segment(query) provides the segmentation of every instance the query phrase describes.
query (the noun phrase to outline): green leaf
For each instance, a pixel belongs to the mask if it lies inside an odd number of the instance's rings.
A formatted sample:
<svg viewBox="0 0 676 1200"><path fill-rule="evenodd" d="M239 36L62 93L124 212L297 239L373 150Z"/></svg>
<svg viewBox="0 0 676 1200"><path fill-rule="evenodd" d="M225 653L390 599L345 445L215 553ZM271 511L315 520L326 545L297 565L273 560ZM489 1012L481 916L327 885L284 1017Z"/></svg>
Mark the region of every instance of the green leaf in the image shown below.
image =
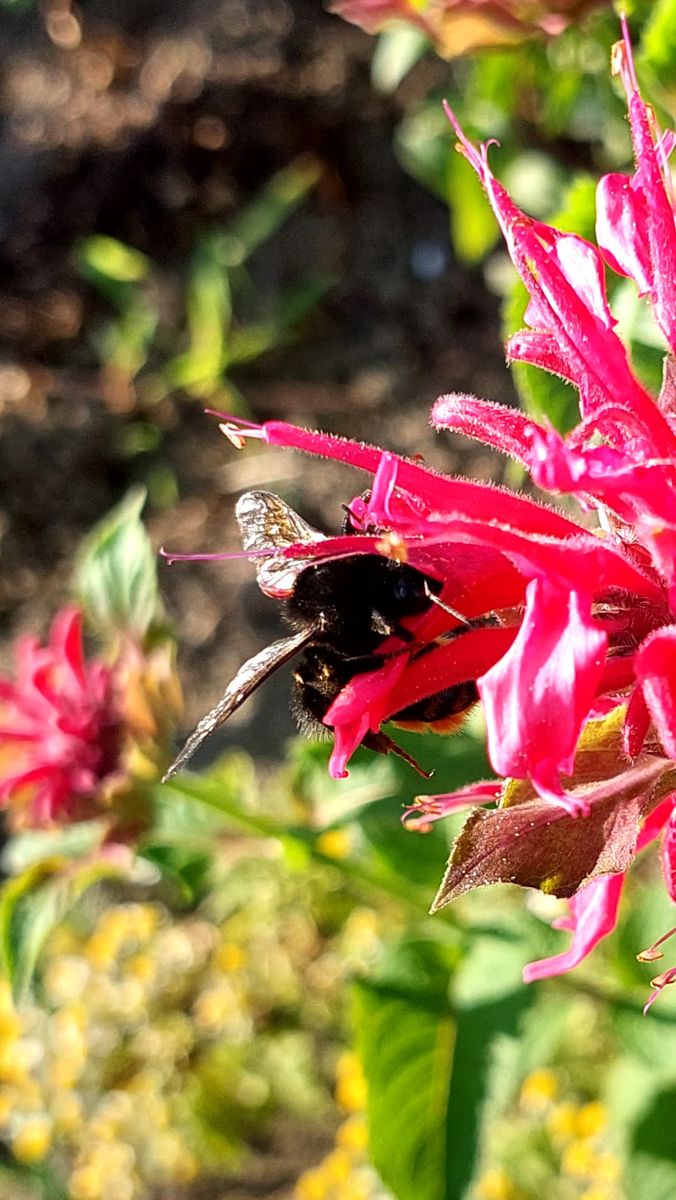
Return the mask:
<svg viewBox="0 0 676 1200"><path fill-rule="evenodd" d="M505 994L490 1002L476 1005L461 1012L458 1018L452 1076L448 1090L446 1123L444 1200L469 1197L471 1186L480 1164L492 1109L497 1075L502 1076L499 1087L503 1093L507 1090L505 1074L513 1064L504 1061L505 1046L518 1038L523 1020L535 1000L535 990L521 986L518 990Z"/></svg>
<svg viewBox="0 0 676 1200"><path fill-rule="evenodd" d="M229 267L240 265L259 245L272 236L318 181L322 170L320 162L310 155L303 155L273 176L260 192L231 224L224 238L224 259Z"/></svg>
<svg viewBox="0 0 676 1200"><path fill-rule="evenodd" d="M79 821L62 829L46 830L29 830L14 834L9 841L3 853L3 864L12 876L24 871L29 867L56 856L76 859L90 853L102 843L108 824L103 820Z"/></svg>
<svg viewBox="0 0 676 1200"><path fill-rule="evenodd" d="M130 633L142 639L161 612L157 584L156 559L140 517L145 501L145 488L133 487L117 507L112 510L88 535L81 546L76 565L75 590L92 625L104 634Z"/></svg>
<svg viewBox="0 0 676 1200"><path fill-rule="evenodd" d="M451 234L454 250L460 259L469 263L480 262L497 242L499 234L497 223L483 192L480 181L462 156L453 150L447 162L446 181L446 198L450 206Z"/></svg>
<svg viewBox="0 0 676 1200"><path fill-rule="evenodd" d="M226 340L232 316L232 305L229 273L224 246L224 235L219 231L213 231L200 238L191 262L185 300L189 335L189 348L169 363L164 371L169 382L195 392L207 392L214 387L227 363Z"/></svg>
<svg viewBox="0 0 676 1200"><path fill-rule="evenodd" d="M395 134L395 149L398 158L405 170L449 206L452 243L459 258L470 262L479 261L498 240L498 226L487 202L480 183L463 158L455 151L452 132L439 100L433 99L404 117Z"/></svg>
<svg viewBox="0 0 676 1200"><path fill-rule="evenodd" d="M269 319L251 322L230 331L227 346L227 362L230 367L254 360L269 350L287 342L294 327L313 309L334 283L334 278L317 275L297 287L287 289L279 296L274 315Z"/></svg>
<svg viewBox="0 0 676 1200"><path fill-rule="evenodd" d="M427 888L431 902L436 879L444 869L448 851L448 837L440 822L432 828L429 833L421 834L406 830L401 821L401 808L396 799L389 798L373 802L361 809L358 815L358 823L375 857L400 877Z"/></svg>
<svg viewBox="0 0 676 1200"><path fill-rule="evenodd" d="M406 996L399 997L361 982L356 988L355 1023L359 1050L368 1087L368 1114L371 1154L374 1165L398 1200L442 1200L447 1194L444 1181L445 1130L449 1083L451 1076L456 1024L442 994L436 1004Z"/></svg>
<svg viewBox="0 0 676 1200"><path fill-rule="evenodd" d="M8 1156L6 1162L0 1162L0 1196L5 1200L70 1200L69 1196L50 1161L30 1165L19 1163Z"/></svg>
<svg viewBox="0 0 676 1200"><path fill-rule="evenodd" d="M144 254L112 237L99 234L80 239L76 246L76 258L81 271L93 282L108 280L118 283L137 283L145 279L149 272L150 263Z"/></svg>
<svg viewBox="0 0 676 1200"><path fill-rule="evenodd" d="M372 1159L383 1180L399 1200L459 1200L468 1194L481 1155L484 1111L489 1101L492 1077L506 1039L515 1037L535 991L522 988L454 1014L448 998L449 972L442 969L438 947L425 949L418 941L416 972L402 970L402 981L362 982L356 985L355 1025L358 1046L368 1086L368 1116Z"/></svg>
<svg viewBox="0 0 676 1200"><path fill-rule="evenodd" d="M655 1093L631 1132L624 1181L628 1194L635 1200L671 1200L676 1194L676 1139L673 1134L676 1118L676 1083L669 1087L661 1089Z"/></svg>
<svg viewBox="0 0 676 1200"><path fill-rule="evenodd" d="M109 322L92 337L103 363L114 368L129 380L133 379L147 362L149 351L156 334L159 316L158 312L141 291L136 291L116 301L121 310L119 317Z"/></svg>
<svg viewBox="0 0 676 1200"><path fill-rule="evenodd" d="M633 1200L672 1200L676 1194L676 1164L645 1154L631 1154L624 1173L623 1182L626 1195L631 1196ZM653 1119L660 1121L665 1119L662 1113L653 1114ZM668 1136L673 1138L673 1124L668 1127Z"/></svg>
<svg viewBox="0 0 676 1200"><path fill-rule="evenodd" d="M522 362L512 362L511 367L512 377L523 408L531 416L539 420L546 419L562 433L566 433L577 424L579 417L579 398L577 390L570 384L540 368ZM503 326L505 339L524 327L524 318L529 298L526 289L521 280L517 279L505 302L503 310Z"/></svg>
<svg viewBox="0 0 676 1200"><path fill-rule="evenodd" d="M449 161L455 154L449 125L440 103L435 99L426 102L416 110L407 113L397 128L395 135L395 151L399 161L406 171L425 187L445 201L447 197L449 180L448 171Z"/></svg>
<svg viewBox="0 0 676 1200"><path fill-rule="evenodd" d="M395 90L430 45L429 40L423 31L402 22L394 24L382 32L377 39L371 63L371 79L375 90L386 94Z"/></svg>
<svg viewBox="0 0 676 1200"><path fill-rule="evenodd" d="M584 821L555 811L551 804L538 798L491 811L475 807L469 814L453 846L446 871L433 905L433 912L474 888L500 882L514 883L560 897L571 897L585 883L599 876L625 872L633 860L641 821L654 805L654 792L660 768L658 764L649 780L638 770L634 776L628 775L623 794L596 801Z"/></svg>
<svg viewBox="0 0 676 1200"><path fill-rule="evenodd" d="M612 1126L619 1150L625 1159L624 1186L627 1195L638 1200L671 1200L676 1193L676 1141L673 1134L676 1117L676 1066L670 1037L665 1043L664 1034L670 1035L674 1022L645 1020L638 1011L633 1017L636 1033L640 1037L638 1024L658 1026L650 1061L639 1061L632 1055L633 1039L625 1042L626 1025L620 1029L619 1042L627 1052L612 1064L606 1082L604 1100L612 1117Z"/></svg>
<svg viewBox="0 0 676 1200"><path fill-rule="evenodd" d="M639 74L644 67L653 73L659 83L667 89L672 89L676 83L676 0L655 0L651 14L642 32L640 53L638 57Z"/></svg>
<svg viewBox="0 0 676 1200"><path fill-rule="evenodd" d="M51 931L89 888L107 878L119 878L124 872L122 867L109 859L99 858L74 866L59 859L46 860L30 867L20 875L6 882L0 895L0 960L4 974L9 981L16 1001L20 1002L30 991L40 952Z"/></svg>
<svg viewBox="0 0 676 1200"><path fill-rule="evenodd" d="M156 868L171 888L177 891L179 903L191 906L196 905L208 894L211 874L212 856L206 849L197 849L190 846L178 846L174 844L162 844L157 840L143 849L142 856Z"/></svg>

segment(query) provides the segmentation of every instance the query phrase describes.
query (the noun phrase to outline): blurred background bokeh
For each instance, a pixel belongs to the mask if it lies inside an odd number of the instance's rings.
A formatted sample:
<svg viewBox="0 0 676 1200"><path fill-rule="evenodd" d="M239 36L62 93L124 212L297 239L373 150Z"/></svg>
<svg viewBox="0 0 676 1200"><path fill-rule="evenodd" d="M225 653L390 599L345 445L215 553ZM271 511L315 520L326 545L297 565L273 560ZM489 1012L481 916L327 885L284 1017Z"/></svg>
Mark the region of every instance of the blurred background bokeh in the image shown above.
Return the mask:
<svg viewBox="0 0 676 1200"><path fill-rule="evenodd" d="M564 983L522 988L520 966L562 944L549 927L558 903L489 891L431 919L426 913L444 864L451 831L406 832L399 818L419 787L408 766L360 754L346 784L328 781L325 746L295 741L283 670L200 753L203 776L174 789L158 785L160 755L213 704L244 659L280 634L278 606L261 595L248 562L154 564L160 545L182 553L238 550L233 501L246 488L275 489L317 527L333 532L360 481L343 467L256 445L237 455L204 409L299 422L385 445L448 471L501 480L507 468L475 445L431 434L426 415L436 395L451 390L530 407L566 428L572 397L504 364L503 331L517 327L524 305L473 177L454 150L439 99L448 97L474 136L500 138L494 165L527 211L590 234L597 173L627 167L631 151L624 109L607 70L618 19L610 4L449 4L432 35L400 4L374 6L365 31L312 0L0 0L1 57L0 142L0 672L12 676L17 639L30 633L44 642L55 614L77 593L89 618L87 650L123 660L126 693L123 807L107 825L111 798L48 830L32 828L25 809L6 820L0 919L0 1194L8 1200L389 1200L671 1200L676 1193L676 1039L669 997L643 1019L647 975L633 957L656 923L671 923L647 865L638 871L623 928L595 964ZM631 5L641 71L666 118L676 103L675 3ZM406 741L450 789L488 772L478 719L456 738ZM661 353L625 290L615 297L643 377L658 378ZM118 649L132 625L143 655ZM143 613L125 572L146 587Z"/></svg>

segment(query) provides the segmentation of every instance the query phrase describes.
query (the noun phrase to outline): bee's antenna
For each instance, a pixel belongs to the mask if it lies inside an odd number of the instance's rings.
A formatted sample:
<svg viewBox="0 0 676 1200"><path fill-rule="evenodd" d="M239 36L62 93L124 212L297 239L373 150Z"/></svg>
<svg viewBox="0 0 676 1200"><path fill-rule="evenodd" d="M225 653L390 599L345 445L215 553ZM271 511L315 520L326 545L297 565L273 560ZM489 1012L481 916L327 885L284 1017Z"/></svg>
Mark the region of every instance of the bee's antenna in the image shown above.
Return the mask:
<svg viewBox="0 0 676 1200"><path fill-rule="evenodd" d="M450 606L440 599L438 595L432 591L426 579L423 584L426 597L433 603L439 607L445 612L463 624L469 626L471 625L471 621L464 615Z"/></svg>

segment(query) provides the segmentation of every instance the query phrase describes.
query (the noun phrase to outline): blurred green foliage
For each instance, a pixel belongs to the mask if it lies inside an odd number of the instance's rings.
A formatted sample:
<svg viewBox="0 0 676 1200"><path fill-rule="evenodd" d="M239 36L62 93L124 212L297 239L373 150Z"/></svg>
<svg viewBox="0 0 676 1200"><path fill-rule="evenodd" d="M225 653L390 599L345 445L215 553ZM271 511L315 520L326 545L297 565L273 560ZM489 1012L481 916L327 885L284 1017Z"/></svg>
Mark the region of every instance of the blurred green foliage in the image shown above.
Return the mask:
<svg viewBox="0 0 676 1200"><path fill-rule="evenodd" d="M322 169L310 155L301 157L277 173L227 227L206 229L199 237L186 267L178 315L170 316L171 306L162 300L167 281L159 267L135 249L105 235L93 234L81 239L74 248L75 266L116 314L93 331L93 341L104 371L104 380L112 397L120 402L132 391L142 406L151 405L178 388L190 396L224 403L236 411L246 411L246 405L228 375L234 366L251 361L287 340L333 282L316 274L271 298L258 293L246 268L250 258L264 241L273 236L316 184Z"/></svg>

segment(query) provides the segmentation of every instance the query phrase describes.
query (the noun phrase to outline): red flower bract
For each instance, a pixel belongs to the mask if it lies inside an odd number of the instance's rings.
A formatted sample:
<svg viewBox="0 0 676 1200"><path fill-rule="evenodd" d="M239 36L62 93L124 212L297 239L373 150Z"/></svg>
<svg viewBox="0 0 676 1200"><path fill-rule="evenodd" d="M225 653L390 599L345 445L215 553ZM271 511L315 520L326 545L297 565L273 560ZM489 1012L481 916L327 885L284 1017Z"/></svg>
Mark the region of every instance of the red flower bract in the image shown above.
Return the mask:
<svg viewBox="0 0 676 1200"><path fill-rule="evenodd" d="M35 826L96 815L96 796L102 782L116 770L121 742L122 723L117 711L113 670L102 662L84 660L80 611L69 607L55 618L47 645L42 647L34 637L20 639L15 650L16 678L0 678L0 802L10 809L13 826Z"/></svg>

